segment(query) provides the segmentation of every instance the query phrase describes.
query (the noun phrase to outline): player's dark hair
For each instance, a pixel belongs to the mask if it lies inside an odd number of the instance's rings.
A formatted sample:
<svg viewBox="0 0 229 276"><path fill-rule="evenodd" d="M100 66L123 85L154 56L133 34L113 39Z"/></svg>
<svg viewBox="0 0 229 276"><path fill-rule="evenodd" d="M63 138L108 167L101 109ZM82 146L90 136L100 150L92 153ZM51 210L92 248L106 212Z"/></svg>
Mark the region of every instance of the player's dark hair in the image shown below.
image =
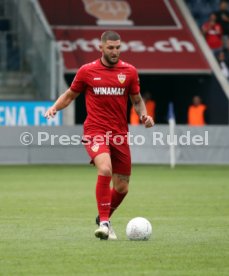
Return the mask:
<svg viewBox="0 0 229 276"><path fill-rule="evenodd" d="M108 40L116 41L117 40L121 40L121 38L119 34L117 32L113 31L105 31L101 36L101 40L102 42L106 42Z"/></svg>

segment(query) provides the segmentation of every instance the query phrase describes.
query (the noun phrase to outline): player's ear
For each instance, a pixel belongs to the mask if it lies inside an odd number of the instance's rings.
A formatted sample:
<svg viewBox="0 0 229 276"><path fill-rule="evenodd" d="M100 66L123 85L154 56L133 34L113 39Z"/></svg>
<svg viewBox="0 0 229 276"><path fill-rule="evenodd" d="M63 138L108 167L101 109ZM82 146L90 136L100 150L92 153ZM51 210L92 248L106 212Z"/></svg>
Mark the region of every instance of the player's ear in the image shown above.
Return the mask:
<svg viewBox="0 0 229 276"><path fill-rule="evenodd" d="M102 43L100 43L99 46L100 52L102 52Z"/></svg>

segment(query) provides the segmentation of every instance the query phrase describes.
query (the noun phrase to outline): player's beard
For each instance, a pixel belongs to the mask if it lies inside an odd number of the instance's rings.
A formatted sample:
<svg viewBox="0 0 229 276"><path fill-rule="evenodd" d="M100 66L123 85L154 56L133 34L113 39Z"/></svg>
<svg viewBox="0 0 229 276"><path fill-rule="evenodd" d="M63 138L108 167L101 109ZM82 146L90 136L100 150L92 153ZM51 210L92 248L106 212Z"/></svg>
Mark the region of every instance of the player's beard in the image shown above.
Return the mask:
<svg viewBox="0 0 229 276"><path fill-rule="evenodd" d="M119 60L119 55L116 56L114 60L112 59L113 58L108 55L104 54L104 58L107 62L107 63L111 65L111 66L117 64Z"/></svg>

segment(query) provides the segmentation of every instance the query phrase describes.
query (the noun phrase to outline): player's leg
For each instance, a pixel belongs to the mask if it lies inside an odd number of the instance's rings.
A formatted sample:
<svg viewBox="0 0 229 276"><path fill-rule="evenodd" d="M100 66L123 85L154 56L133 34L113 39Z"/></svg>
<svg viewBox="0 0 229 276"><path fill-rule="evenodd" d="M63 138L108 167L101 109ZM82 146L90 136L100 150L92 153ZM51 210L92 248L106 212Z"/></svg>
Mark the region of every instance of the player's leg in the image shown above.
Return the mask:
<svg viewBox="0 0 229 276"><path fill-rule="evenodd" d="M111 159L109 153L101 153L94 158L94 162L97 169L98 179L97 177L96 192L96 196L98 208L101 223L103 221L109 221L110 205L111 198L110 187L111 178L112 174Z"/></svg>
<svg viewBox="0 0 229 276"><path fill-rule="evenodd" d="M98 175L106 176L111 177L112 175L112 167L110 154L107 152L103 152L98 155L95 156L93 162L94 160L95 167L96 165Z"/></svg>
<svg viewBox="0 0 229 276"><path fill-rule="evenodd" d="M111 190L111 202L109 218L113 213L121 203L127 194L128 192L130 175L126 175L114 173L112 176L113 187Z"/></svg>
<svg viewBox="0 0 229 276"><path fill-rule="evenodd" d="M112 177L113 187L111 190L111 205L109 217L110 217L115 210L121 203L128 192L129 176L130 175L113 174ZM112 240L117 240L117 237L111 224L110 222L109 225L109 239ZM98 215L96 218L96 222L99 226L100 224L100 218Z"/></svg>
<svg viewBox="0 0 229 276"><path fill-rule="evenodd" d="M111 197L110 186L112 171L110 154L106 152L105 152L96 156L93 161L97 169L98 176L96 186L96 196L98 211L100 219L100 223L99 227L95 232L96 237L98 237L102 239L107 239L109 235L109 219L110 207Z"/></svg>
<svg viewBox="0 0 229 276"><path fill-rule="evenodd" d="M121 203L127 194L128 192L130 175L131 173L131 159L129 146L126 141L123 144L119 145L112 145L111 150L113 176L112 174L113 187L111 191L111 200L110 213L110 217L117 208Z"/></svg>
<svg viewBox="0 0 229 276"><path fill-rule="evenodd" d="M109 221L110 203L111 197L110 188L110 184L112 172L110 153L109 147L105 144L100 144L93 142L93 138L89 143L83 143L88 153L91 158L97 169L96 195L97 204L99 216L101 217L101 223L98 224L99 228L95 232L96 237L103 239L107 239L109 234Z"/></svg>
<svg viewBox="0 0 229 276"><path fill-rule="evenodd" d="M111 216L114 211L121 203L126 195L128 191L129 175L130 177L131 169L131 162L129 146L126 142L124 145L116 145L110 144L110 149L112 169L113 175L112 173L113 187L110 192L111 194L111 205L110 207L112 208L109 214L109 218ZM117 238L117 237L110 223L109 226L109 239L114 240L118 239ZM100 215L96 218L96 222L99 226L101 220Z"/></svg>

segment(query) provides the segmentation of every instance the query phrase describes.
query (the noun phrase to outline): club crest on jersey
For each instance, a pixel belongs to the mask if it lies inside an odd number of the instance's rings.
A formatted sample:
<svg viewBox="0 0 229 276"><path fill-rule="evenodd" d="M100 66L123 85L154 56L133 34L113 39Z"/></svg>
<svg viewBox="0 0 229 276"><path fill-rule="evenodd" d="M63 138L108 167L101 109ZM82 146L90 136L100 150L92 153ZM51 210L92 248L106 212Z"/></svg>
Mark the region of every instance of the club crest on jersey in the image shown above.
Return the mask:
<svg viewBox="0 0 229 276"><path fill-rule="evenodd" d="M121 73L117 75L118 77L119 82L122 84L124 83L126 79L126 75Z"/></svg>
<svg viewBox="0 0 229 276"><path fill-rule="evenodd" d="M91 148L91 149L93 152L97 152L99 149L99 144L94 144Z"/></svg>

